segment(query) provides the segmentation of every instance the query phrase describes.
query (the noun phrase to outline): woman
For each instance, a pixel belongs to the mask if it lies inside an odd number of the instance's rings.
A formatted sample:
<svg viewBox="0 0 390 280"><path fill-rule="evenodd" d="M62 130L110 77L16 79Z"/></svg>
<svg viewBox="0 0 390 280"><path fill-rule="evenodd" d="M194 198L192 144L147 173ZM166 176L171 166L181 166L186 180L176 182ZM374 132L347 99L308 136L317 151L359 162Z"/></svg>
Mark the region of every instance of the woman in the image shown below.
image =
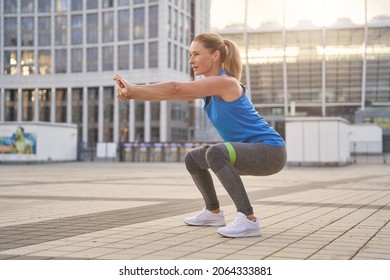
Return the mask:
<svg viewBox="0 0 390 280"><path fill-rule="evenodd" d="M285 143L281 137L257 112L247 95L245 87L239 82L241 75L242 67L239 52L236 46L233 42L214 33L204 33L195 37L190 46L190 62L195 75L204 75L204 79L186 82L166 82L144 85L131 84L118 75L114 77L118 87L118 99L123 100L132 99L153 101L170 100L191 100L199 98L203 98L205 102L204 108L211 122L216 128L224 142L210 146L196 148L188 152L185 157L186 167L204 199L205 207L197 216L187 218L183 221L188 225L201 226L214 226L221 227L216 231L224 237L241 237L260 236L261 232L258 220L255 216L240 175L252 175L261 176L274 174L278 172L284 167L286 160ZM209 168L214 172L232 199L237 209L237 215L232 224L227 226L215 190Z"/></svg>

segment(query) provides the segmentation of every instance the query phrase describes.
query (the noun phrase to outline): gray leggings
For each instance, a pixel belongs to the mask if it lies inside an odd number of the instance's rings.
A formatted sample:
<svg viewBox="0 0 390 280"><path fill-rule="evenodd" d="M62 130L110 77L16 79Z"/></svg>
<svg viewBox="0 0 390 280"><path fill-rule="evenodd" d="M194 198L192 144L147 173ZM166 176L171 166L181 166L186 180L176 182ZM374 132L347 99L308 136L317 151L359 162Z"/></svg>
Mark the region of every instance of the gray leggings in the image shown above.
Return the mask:
<svg viewBox="0 0 390 280"><path fill-rule="evenodd" d="M185 161L186 167L203 197L206 209L211 211L220 208L211 175L208 170L210 168L216 175L232 199L237 209L237 212L241 212L246 215L253 215L253 209L242 181L240 175L246 175L263 176L275 174L283 168L286 162L287 156L285 147L279 147L271 146L261 143L231 143L232 147L236 155L236 159L233 166L231 160L232 154L224 143L221 143L210 146L206 146L193 149L188 152L185 157Z"/></svg>

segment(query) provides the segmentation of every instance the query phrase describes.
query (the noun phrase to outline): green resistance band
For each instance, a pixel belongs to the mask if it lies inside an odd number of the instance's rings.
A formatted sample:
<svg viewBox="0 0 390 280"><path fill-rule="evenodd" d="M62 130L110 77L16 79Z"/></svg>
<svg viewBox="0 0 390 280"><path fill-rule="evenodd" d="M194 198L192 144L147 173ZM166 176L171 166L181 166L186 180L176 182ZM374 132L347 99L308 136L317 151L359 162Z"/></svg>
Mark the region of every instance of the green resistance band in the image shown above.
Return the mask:
<svg viewBox="0 0 390 280"><path fill-rule="evenodd" d="M234 165L236 161L236 153L234 149L234 148L230 142L226 142L224 143L228 151L230 160L230 162L234 167Z"/></svg>

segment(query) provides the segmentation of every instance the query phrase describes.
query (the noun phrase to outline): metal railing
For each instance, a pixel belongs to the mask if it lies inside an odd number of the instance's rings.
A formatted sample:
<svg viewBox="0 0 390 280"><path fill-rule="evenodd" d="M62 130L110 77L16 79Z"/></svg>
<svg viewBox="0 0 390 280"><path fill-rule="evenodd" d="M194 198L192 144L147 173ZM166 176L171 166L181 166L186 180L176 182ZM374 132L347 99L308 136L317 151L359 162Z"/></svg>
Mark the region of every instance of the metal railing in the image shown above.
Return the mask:
<svg viewBox="0 0 390 280"><path fill-rule="evenodd" d="M365 163L377 163L375 164L381 163L385 164L390 163L390 152L383 148L387 146L381 142L351 142L351 159L354 164Z"/></svg>
<svg viewBox="0 0 390 280"><path fill-rule="evenodd" d="M123 143L118 146L116 157L100 158L96 156L97 150L96 148L84 148L80 149L78 159L80 161L110 161L133 162L183 162L186 153L191 149L196 147L215 144L215 142L209 142L205 143L197 142L180 142L176 143ZM390 164L390 151L386 151L381 147L382 143L374 142L351 142L351 163L356 164L365 164L369 163L376 164Z"/></svg>

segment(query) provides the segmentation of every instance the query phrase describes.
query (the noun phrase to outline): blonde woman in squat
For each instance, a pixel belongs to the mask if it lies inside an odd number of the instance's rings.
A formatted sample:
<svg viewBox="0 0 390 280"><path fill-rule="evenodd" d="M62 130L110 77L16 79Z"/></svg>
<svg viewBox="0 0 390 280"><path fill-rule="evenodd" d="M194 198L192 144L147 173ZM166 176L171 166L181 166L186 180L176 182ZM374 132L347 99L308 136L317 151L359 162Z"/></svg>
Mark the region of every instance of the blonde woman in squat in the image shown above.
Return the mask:
<svg viewBox="0 0 390 280"><path fill-rule="evenodd" d="M261 236L259 220L255 215L247 193L240 176L244 175L263 176L274 174L283 169L286 161L286 152L284 139L259 115L248 97L245 86L240 83L242 68L239 52L234 42L224 38L215 33L202 33L195 37L190 46L190 55L189 62L196 75L204 75L203 79L185 82L168 81L154 84L140 85L132 84L118 75L114 76L117 86L117 97L123 101L129 99L151 101L174 100L192 100L200 98L204 99L204 109L211 122L215 127L223 140L223 143L191 149L185 156L185 165L204 200L205 207L197 216L185 218L184 223L193 226L212 226L219 227L217 232L224 237L246 237ZM236 206L237 212L236 216L232 223L227 225L217 197L210 170L216 175Z"/></svg>

